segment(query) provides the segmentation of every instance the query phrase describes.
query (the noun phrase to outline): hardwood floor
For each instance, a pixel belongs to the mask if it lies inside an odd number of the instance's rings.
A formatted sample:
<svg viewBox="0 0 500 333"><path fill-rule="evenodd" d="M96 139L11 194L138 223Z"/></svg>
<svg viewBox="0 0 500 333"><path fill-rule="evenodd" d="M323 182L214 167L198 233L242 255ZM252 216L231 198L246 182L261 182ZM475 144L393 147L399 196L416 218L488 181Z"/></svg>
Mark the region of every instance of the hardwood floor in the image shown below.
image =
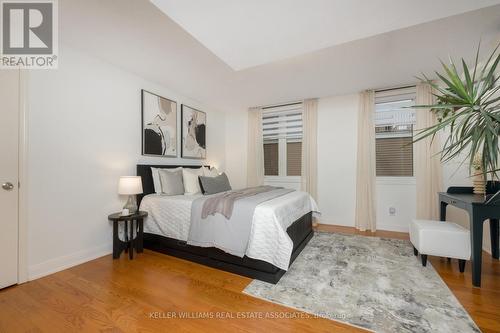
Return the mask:
<svg viewBox="0 0 500 333"><path fill-rule="evenodd" d="M241 292L251 280L246 278L146 250L130 262L124 255L117 261L107 256L34 281L0 291L0 332L89 332L102 331L125 332L287 332L360 332L358 328L321 318L315 318L304 313L245 295ZM457 261L450 263L439 258L429 258L432 264L459 300L484 332L500 332L500 262L491 260L491 256L485 254L483 266L483 285L482 289L472 288L469 266L464 274L459 274ZM353 228L338 227L319 225L318 230L334 232L353 233L406 239L408 234L387 232L367 233L355 232ZM185 314L192 318L179 318ZM212 315L220 318L205 318Z"/></svg>

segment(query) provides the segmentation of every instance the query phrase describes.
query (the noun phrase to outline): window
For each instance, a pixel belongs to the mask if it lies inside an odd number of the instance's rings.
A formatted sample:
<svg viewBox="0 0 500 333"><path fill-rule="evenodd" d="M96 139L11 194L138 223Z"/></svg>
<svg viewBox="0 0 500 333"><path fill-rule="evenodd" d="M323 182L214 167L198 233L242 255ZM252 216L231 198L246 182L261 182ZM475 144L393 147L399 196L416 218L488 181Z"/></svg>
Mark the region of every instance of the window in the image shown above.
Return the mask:
<svg viewBox="0 0 500 333"><path fill-rule="evenodd" d="M413 147L412 143L413 135L413 128L416 121L415 110L409 107L415 104L415 88L405 88L403 89L396 89L377 93L375 99L375 121L376 155L376 173L377 177L413 177Z"/></svg>
<svg viewBox="0 0 500 333"><path fill-rule="evenodd" d="M286 160L287 168L287 176L301 176L301 172L302 150L302 142L297 140L287 140L287 149L286 147L287 155L287 162Z"/></svg>
<svg viewBox="0 0 500 333"><path fill-rule="evenodd" d="M278 140L270 140L264 143L264 153L265 175L279 176L279 145Z"/></svg>
<svg viewBox="0 0 500 333"><path fill-rule="evenodd" d="M301 176L302 136L302 103L296 104L267 108L263 112L262 120L263 132L265 176L279 176L283 177L290 176Z"/></svg>

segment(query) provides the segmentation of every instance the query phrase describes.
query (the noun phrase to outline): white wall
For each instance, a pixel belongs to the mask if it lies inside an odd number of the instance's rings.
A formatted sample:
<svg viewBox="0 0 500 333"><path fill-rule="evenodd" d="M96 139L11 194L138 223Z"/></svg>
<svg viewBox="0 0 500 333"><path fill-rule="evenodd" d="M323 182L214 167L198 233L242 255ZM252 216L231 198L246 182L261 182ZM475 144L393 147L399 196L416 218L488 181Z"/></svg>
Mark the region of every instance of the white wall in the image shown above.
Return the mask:
<svg viewBox="0 0 500 333"><path fill-rule="evenodd" d="M232 187L236 189L246 187L247 181L247 152L248 130L248 115L246 110L236 110L233 112L228 112L226 115L226 128L225 132L226 140L225 144L226 160L226 171Z"/></svg>
<svg viewBox="0 0 500 333"><path fill-rule="evenodd" d="M416 217L416 187L415 178L411 177L392 178L384 177L378 177L376 183L376 213L377 229L382 230L398 231L403 232L408 232L409 228L409 222ZM395 212L392 216L390 212L391 207Z"/></svg>
<svg viewBox="0 0 500 333"><path fill-rule="evenodd" d="M120 210L125 199L117 195L117 182L121 175L135 175L135 165L139 162L165 164L210 164L225 169L225 115L160 86L62 44L60 48L59 69L31 71L29 79L29 93L28 214L28 250L29 278L32 279L111 252L112 242L111 224L107 221L107 214ZM148 90L178 102L178 108L182 102L207 112L207 161L172 158L154 158L141 156L141 89Z"/></svg>
<svg viewBox="0 0 500 333"><path fill-rule="evenodd" d="M350 226L354 225L356 173L357 127L358 95L354 94L320 99L318 105L318 204L322 214L320 223Z"/></svg>

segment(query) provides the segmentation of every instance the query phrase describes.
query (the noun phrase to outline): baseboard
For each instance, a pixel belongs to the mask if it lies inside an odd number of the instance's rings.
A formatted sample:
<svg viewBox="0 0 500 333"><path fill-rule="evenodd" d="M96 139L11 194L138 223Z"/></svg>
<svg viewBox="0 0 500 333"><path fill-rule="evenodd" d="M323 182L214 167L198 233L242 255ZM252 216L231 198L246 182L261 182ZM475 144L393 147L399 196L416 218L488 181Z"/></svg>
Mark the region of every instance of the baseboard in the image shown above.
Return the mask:
<svg viewBox="0 0 500 333"><path fill-rule="evenodd" d="M349 222L345 223L339 222L332 218L321 216L317 218L316 219L319 224L330 225L342 226L349 227L354 227L354 224Z"/></svg>
<svg viewBox="0 0 500 333"><path fill-rule="evenodd" d="M33 265L28 268L28 279L29 281L37 279L60 271L86 262L112 253L112 248L111 244L105 244L93 248L80 251L67 255L46 261L39 264Z"/></svg>
<svg viewBox="0 0 500 333"><path fill-rule="evenodd" d="M393 225L381 224L377 224L377 230L390 231L399 232L403 232L408 233L409 231L409 227L407 226Z"/></svg>
<svg viewBox="0 0 500 333"><path fill-rule="evenodd" d="M409 228L410 227L406 226L387 224L377 224L376 226L377 230L391 231L398 232L403 232L407 233L409 232ZM339 223L339 222L327 217L320 217L319 220L319 224L330 225L340 226L345 227L355 227L353 223Z"/></svg>

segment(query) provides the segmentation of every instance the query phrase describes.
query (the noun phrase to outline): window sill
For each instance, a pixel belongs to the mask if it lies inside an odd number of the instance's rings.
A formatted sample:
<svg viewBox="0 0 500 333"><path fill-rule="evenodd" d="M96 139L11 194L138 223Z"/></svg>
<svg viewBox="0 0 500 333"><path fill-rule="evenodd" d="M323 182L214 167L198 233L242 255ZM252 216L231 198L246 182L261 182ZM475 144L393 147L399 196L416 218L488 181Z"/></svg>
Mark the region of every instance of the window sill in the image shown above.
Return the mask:
<svg viewBox="0 0 500 333"><path fill-rule="evenodd" d="M416 181L415 177L376 177L376 184L379 185L415 185Z"/></svg>
<svg viewBox="0 0 500 333"><path fill-rule="evenodd" d="M290 183L294 183L294 184L302 182L301 181L301 177L299 176L265 176L264 179L268 182Z"/></svg>

